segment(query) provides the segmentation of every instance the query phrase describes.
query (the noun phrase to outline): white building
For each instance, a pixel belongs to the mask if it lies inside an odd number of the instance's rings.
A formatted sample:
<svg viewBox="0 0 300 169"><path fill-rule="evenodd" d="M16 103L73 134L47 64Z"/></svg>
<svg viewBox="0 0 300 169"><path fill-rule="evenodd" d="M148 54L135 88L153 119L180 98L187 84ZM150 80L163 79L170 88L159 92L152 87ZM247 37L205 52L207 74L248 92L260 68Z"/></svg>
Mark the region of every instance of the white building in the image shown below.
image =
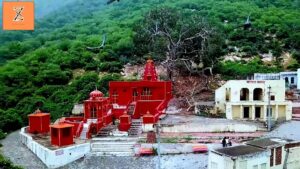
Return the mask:
<svg viewBox="0 0 300 169"><path fill-rule="evenodd" d="M300 169L300 142L296 142L292 140L287 139L273 138L265 138L263 139L262 139L246 142L247 146L248 145L267 150L270 152L269 163L270 161L270 169Z"/></svg>
<svg viewBox="0 0 300 169"><path fill-rule="evenodd" d="M226 118L231 119L239 119L267 121L267 112L269 96L268 95L269 89L271 93L270 96L271 114L272 120L281 121L291 120L292 116L292 103L285 100L285 84L284 80L263 80L259 81L253 80L229 80L222 86L216 90L215 95L215 100L216 104L215 106L216 112L221 113L226 113Z"/></svg>
<svg viewBox="0 0 300 169"><path fill-rule="evenodd" d="M292 140L281 139L277 138L265 138L244 143L246 144L237 146L212 150L209 153L209 160L208 169L300 169L300 142L296 142Z"/></svg>
<svg viewBox="0 0 300 169"><path fill-rule="evenodd" d="M209 151L209 160L208 169L270 169L269 161L270 153L266 150L259 148L251 146L245 145L239 145L241 146L237 146L225 148Z"/></svg>
<svg viewBox="0 0 300 169"><path fill-rule="evenodd" d="M254 79L252 80L284 80L286 82L287 86L292 87L294 86L298 88L296 89L300 89L300 69L296 70L298 71L285 72L275 73L255 73L254 75Z"/></svg>

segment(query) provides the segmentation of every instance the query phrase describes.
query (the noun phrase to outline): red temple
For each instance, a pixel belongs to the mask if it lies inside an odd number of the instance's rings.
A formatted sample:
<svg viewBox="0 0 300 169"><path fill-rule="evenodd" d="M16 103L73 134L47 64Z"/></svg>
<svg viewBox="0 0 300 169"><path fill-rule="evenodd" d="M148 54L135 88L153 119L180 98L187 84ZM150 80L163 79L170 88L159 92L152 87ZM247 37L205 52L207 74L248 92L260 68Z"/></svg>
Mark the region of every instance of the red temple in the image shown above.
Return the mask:
<svg viewBox="0 0 300 169"><path fill-rule="evenodd" d="M84 113L83 117L64 117L60 119L53 125L51 125L51 144L61 146L73 144L73 137L77 138L86 139L91 138L92 134L97 134L102 128L111 124L115 121L119 121L118 129L121 131L128 131L131 126L132 119L141 119L144 126L153 126L159 119L160 116L165 113L168 103L172 97L172 92L171 94L172 86L170 81L159 81L157 75L154 64L152 60L148 60L146 64L142 80L129 82L119 81L109 82L109 97L104 97L103 93L97 90L91 91L89 99L84 101ZM35 116L29 116L30 126L28 131L34 131L43 132L47 130L37 130L43 123L34 119ZM49 132L49 124L45 123L48 127Z"/></svg>
<svg viewBox="0 0 300 169"><path fill-rule="evenodd" d="M145 66L145 72L144 70L143 80L139 81L129 82L123 82L114 81L109 83L109 92L110 98L112 105L112 111L116 119L121 117L120 121L119 130L126 131L130 125L131 118L136 119L142 118L143 125L150 124L154 124L159 120L159 116L163 114L166 108L168 103L172 97L171 88L171 82L162 81L158 81L158 80L154 64L152 60L148 60ZM123 119L128 117L128 120Z"/></svg>

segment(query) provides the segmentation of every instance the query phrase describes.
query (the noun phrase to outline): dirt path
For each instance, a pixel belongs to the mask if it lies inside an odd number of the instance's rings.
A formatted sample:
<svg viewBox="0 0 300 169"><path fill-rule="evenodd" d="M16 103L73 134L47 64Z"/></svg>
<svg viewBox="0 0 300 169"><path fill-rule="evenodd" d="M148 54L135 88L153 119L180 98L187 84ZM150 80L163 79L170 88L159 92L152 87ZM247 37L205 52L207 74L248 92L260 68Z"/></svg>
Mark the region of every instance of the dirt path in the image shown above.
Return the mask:
<svg viewBox="0 0 300 169"><path fill-rule="evenodd" d="M1 148L0 149L2 154L6 157L10 159L14 164L19 165L26 169L43 169L47 167L27 148L20 142L19 131L19 130L10 134L3 140L1 140L1 144L4 146Z"/></svg>

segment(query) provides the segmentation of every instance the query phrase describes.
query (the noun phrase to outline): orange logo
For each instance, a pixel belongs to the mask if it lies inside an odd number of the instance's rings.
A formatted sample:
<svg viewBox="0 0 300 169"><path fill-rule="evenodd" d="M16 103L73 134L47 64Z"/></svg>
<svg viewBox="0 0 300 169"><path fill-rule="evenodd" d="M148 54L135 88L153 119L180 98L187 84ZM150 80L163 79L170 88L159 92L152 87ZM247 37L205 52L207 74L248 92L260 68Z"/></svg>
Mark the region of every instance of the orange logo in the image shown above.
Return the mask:
<svg viewBox="0 0 300 169"><path fill-rule="evenodd" d="M3 0L3 30L34 30L34 2L14 2L10 1L4 2Z"/></svg>

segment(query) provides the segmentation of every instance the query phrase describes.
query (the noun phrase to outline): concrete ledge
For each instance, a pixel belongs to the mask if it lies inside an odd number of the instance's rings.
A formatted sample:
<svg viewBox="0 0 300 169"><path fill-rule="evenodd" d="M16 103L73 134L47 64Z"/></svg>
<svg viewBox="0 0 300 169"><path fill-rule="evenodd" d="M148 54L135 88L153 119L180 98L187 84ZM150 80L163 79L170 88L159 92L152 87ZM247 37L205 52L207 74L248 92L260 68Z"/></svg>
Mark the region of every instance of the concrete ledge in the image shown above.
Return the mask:
<svg viewBox="0 0 300 169"><path fill-rule="evenodd" d="M240 124L234 123L216 123L208 124L194 123L190 123L188 124L182 124L170 126L163 126L162 128L162 132L176 132L174 133L181 132L255 132L259 130L260 129L257 125L253 124L244 124L238 123Z"/></svg>
<svg viewBox="0 0 300 169"><path fill-rule="evenodd" d="M55 150L51 150L45 147L38 143L29 135L25 133L25 128L27 127L23 127L20 132L20 138L21 142L29 148L48 168L57 168L63 166L80 158L84 156L88 153L90 152L90 143L87 143L76 145L66 147Z"/></svg>

